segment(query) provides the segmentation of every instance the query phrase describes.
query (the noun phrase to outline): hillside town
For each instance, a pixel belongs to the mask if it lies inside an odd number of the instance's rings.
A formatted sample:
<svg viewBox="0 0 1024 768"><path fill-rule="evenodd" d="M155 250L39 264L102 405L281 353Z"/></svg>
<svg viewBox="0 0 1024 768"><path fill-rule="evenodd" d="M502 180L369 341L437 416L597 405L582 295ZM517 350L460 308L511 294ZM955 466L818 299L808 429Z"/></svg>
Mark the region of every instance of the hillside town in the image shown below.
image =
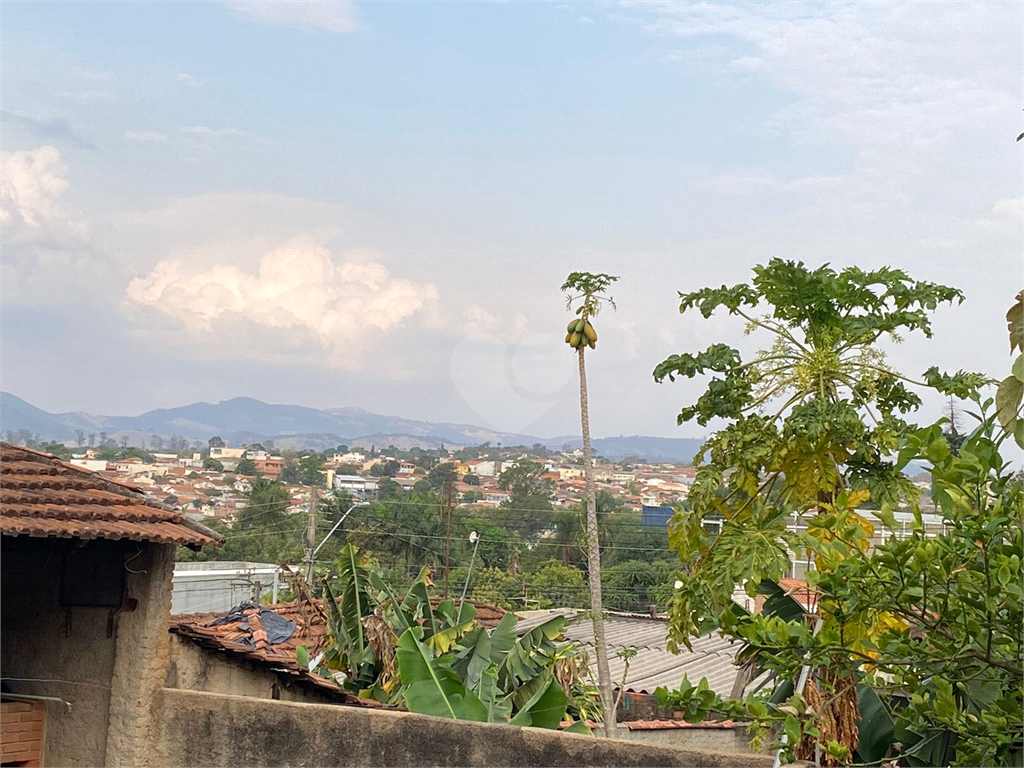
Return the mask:
<svg viewBox="0 0 1024 768"><path fill-rule="evenodd" d="M393 448L380 451L349 451L346 445L320 455L307 450L278 456L260 445L232 446L218 444L201 451L170 452L138 450L67 449L70 463L97 472L110 479L135 485L156 501L179 508L182 512L232 523L235 513L244 506L252 477L263 477L281 482L288 490L292 513L306 510L312 485L360 499L376 497L382 481L393 483L404 491L426 482L431 469L442 468L451 473L453 501L461 506L496 507L510 497L498 484L503 469L518 461L536 463L543 468L542 478L553 484L552 504L557 507L577 505L586 492L581 451L539 455L507 449L499 453L506 458L458 458L447 451L425 450L399 451ZM612 463L599 461L594 467L598 488L616 497L627 508L639 513L643 506L673 506L685 500L696 472L690 465L631 461ZM316 465L314 483L300 483L297 472L301 465ZM494 456L499 452L479 447L459 450L459 456ZM125 458L103 458L104 454L121 454Z"/></svg>

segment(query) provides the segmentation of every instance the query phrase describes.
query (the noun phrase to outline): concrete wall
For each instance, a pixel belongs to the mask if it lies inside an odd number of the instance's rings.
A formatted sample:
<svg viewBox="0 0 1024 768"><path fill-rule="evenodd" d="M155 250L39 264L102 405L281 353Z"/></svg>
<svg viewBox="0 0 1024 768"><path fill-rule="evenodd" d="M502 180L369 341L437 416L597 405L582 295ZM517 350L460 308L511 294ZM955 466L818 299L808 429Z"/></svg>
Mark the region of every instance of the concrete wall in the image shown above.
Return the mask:
<svg viewBox="0 0 1024 768"><path fill-rule="evenodd" d="M71 545L69 541L5 537L2 544L0 579L0 672L6 685L15 693L58 697L70 703L70 712L61 713L49 724L46 748L47 764L66 766L101 766L104 762L116 638L107 636L109 608L73 608L66 611L58 605L62 556Z"/></svg>
<svg viewBox="0 0 1024 768"><path fill-rule="evenodd" d="M238 656L202 649L190 639L172 635L165 687L208 693L227 694L245 697L307 703L337 703L337 699L326 694L296 684L291 676L274 673L263 666Z"/></svg>
<svg viewBox="0 0 1024 768"><path fill-rule="evenodd" d="M174 547L126 542L60 540L3 536L0 579L0 675L13 693L60 698L66 705L47 706L45 764L63 766L129 765L140 760L134 744L145 737L152 696L162 687L168 640L166 631ZM64 556L80 544L125 568L125 604L119 612L97 607L64 608L60 604L60 587Z"/></svg>
<svg viewBox="0 0 1024 768"><path fill-rule="evenodd" d="M529 766L772 766L771 756L678 749L543 730L455 721L406 713L256 699L179 690L165 689L159 700L161 726L149 764L153 766Z"/></svg>
<svg viewBox="0 0 1024 768"><path fill-rule="evenodd" d="M697 726L686 728L630 730L624 726L619 725L617 738L646 744L698 750L736 752L750 752L751 735L746 727L739 726L730 728Z"/></svg>

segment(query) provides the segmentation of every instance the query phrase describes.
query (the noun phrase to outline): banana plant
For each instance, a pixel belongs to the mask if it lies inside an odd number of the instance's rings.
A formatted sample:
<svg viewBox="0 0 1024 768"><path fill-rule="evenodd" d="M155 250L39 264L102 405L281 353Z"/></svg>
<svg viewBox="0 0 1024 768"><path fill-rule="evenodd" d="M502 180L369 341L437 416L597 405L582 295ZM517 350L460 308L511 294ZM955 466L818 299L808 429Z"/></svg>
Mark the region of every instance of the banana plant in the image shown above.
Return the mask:
<svg viewBox="0 0 1024 768"><path fill-rule="evenodd" d="M422 628L412 627L400 637L397 646L398 661L405 701L410 711L446 718L557 729L565 717L568 698L548 669L533 679L542 684L529 686L530 696L517 707L514 700L526 689L520 688L507 693L498 684L498 664L490 660L494 649L486 629L478 627L469 639L473 645L463 645L460 661L464 662L466 674L461 676L453 666L456 660L455 654L434 655L428 644L422 642Z"/></svg>
<svg viewBox="0 0 1024 768"><path fill-rule="evenodd" d="M345 673L344 687L357 691L371 688L380 674L380 667L367 641L363 623L364 618L373 613L373 606L367 592L368 574L357 558L357 549L349 543L343 549L340 556L343 565L340 576L341 586L340 600L335 596L328 583L324 583L328 624L323 663L328 668Z"/></svg>

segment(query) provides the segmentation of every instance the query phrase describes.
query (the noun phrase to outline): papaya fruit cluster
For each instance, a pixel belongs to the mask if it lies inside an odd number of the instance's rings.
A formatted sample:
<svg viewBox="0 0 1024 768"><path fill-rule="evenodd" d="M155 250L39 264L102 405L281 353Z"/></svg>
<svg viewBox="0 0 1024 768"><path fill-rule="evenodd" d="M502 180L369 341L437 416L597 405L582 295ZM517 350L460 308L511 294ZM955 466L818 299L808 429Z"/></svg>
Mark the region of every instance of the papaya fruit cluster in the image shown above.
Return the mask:
<svg viewBox="0 0 1024 768"><path fill-rule="evenodd" d="M587 345L592 349L596 348L596 344L598 336L593 326L584 318L571 320L567 327L567 332L565 338L565 342L574 349L580 349L583 345Z"/></svg>

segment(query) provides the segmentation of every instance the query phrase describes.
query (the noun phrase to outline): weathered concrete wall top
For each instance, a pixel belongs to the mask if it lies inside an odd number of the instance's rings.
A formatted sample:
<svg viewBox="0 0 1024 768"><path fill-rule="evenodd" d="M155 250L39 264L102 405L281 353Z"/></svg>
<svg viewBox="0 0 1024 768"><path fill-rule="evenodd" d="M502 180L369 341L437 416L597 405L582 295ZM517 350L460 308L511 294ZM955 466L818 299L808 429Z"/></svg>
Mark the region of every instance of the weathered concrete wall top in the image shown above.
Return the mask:
<svg viewBox="0 0 1024 768"><path fill-rule="evenodd" d="M542 730L448 720L407 713L249 698L164 688L158 701L160 725L151 764L155 766L366 766L757 766L772 766L772 756L679 749Z"/></svg>

